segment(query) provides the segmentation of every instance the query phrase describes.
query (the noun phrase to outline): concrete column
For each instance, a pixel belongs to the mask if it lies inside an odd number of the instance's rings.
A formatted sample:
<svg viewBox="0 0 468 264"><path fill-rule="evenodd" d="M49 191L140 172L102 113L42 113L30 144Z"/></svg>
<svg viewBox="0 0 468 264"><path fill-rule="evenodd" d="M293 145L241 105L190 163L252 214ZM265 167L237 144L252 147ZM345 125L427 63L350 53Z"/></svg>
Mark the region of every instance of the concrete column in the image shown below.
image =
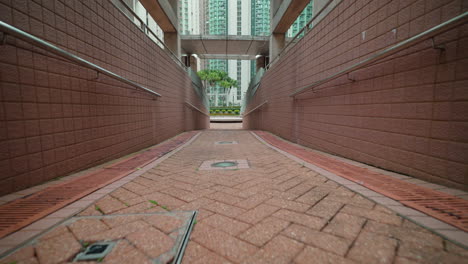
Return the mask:
<svg viewBox="0 0 468 264"><path fill-rule="evenodd" d="M145 8L148 12L161 28L164 33L164 42L173 53L180 59L181 53L181 46L180 37L178 34L178 28L179 24L178 17L178 0L140 0L140 2Z"/></svg>
<svg viewBox="0 0 468 264"><path fill-rule="evenodd" d="M286 42L285 39L286 33L272 33L270 37L270 45L269 49L270 55L270 61L273 61L284 47Z"/></svg>
<svg viewBox="0 0 468 264"><path fill-rule="evenodd" d="M178 24L174 27L176 28L176 32L164 32L164 39L165 43L172 51L178 58L181 58L181 42L179 33L177 29L178 29ZM179 0L168 0L170 6L176 18L177 23L179 22L178 13L178 4Z"/></svg>
<svg viewBox="0 0 468 264"><path fill-rule="evenodd" d="M278 10L280 6L283 1L284 0L270 0L270 18L273 19L273 18L278 11Z"/></svg>
<svg viewBox="0 0 468 264"><path fill-rule="evenodd" d="M181 41L178 32L164 32L164 42L171 51L179 58L181 58Z"/></svg>
<svg viewBox="0 0 468 264"><path fill-rule="evenodd" d="M182 55L181 58L182 63L186 66L188 67L190 66L188 60L188 55Z"/></svg>
<svg viewBox="0 0 468 264"><path fill-rule="evenodd" d="M196 72L198 71L197 66L197 59L196 57L192 55L192 56L189 57L189 65L195 73Z"/></svg>
<svg viewBox="0 0 468 264"><path fill-rule="evenodd" d="M169 3L173 10L176 15L177 17L178 15L178 6L179 0L168 0Z"/></svg>
<svg viewBox="0 0 468 264"><path fill-rule="evenodd" d="M263 56L258 57L256 60L256 71L257 73L260 68L265 68L266 64L266 57L262 55Z"/></svg>

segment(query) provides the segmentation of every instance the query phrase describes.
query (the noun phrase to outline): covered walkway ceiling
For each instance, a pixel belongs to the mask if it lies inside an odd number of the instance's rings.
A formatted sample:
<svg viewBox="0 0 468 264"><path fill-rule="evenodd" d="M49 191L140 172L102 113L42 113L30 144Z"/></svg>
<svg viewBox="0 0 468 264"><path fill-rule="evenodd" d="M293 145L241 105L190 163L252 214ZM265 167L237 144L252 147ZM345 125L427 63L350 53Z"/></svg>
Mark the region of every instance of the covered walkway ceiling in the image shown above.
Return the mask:
<svg viewBox="0 0 468 264"><path fill-rule="evenodd" d="M160 26L164 33L164 43L179 57L181 53L190 54L197 54L198 57L204 59L255 59L257 55L262 55L271 57L276 56L285 44L285 33L309 2L311 0L270 0L271 16L271 36L207 35L181 35L178 28L178 19L176 11L178 7L178 0L140 0L147 11ZM321 5L330 0L315 0Z"/></svg>
<svg viewBox="0 0 468 264"><path fill-rule="evenodd" d="M197 54L199 58L208 59L254 59L258 55L268 55L269 49L269 36L262 36L216 35L181 35L181 47L183 52L187 54Z"/></svg>

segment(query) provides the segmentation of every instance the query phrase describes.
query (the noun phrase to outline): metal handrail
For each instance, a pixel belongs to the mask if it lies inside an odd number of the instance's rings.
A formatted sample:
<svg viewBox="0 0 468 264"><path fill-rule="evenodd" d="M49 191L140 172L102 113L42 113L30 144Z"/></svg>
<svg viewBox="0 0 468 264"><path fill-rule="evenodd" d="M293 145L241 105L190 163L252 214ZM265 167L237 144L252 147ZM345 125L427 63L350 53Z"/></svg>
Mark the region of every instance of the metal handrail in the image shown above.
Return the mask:
<svg viewBox="0 0 468 264"><path fill-rule="evenodd" d="M266 101L265 101L251 110L246 113L242 115L244 117L257 110L264 105L268 103L267 99Z"/></svg>
<svg viewBox="0 0 468 264"><path fill-rule="evenodd" d="M144 33L148 32L154 37L164 46L164 51L168 52L169 56L185 71L187 72L191 79L192 83L196 88L194 88L199 96L202 100L205 106L208 105L205 99L204 90L203 84L200 82L201 86L195 81L193 76L191 73L191 68L186 66L176 54L166 45L164 41L157 36L150 28L127 3L123 0L118 0L135 18L139 21L141 28L140 28ZM130 17L114 3L113 3L124 15L131 20L133 19ZM201 94L197 91L197 87L201 93ZM195 72L196 79L198 77Z"/></svg>
<svg viewBox="0 0 468 264"><path fill-rule="evenodd" d="M329 0L318 13L313 16L306 24L306 25L301 28L296 34L288 43L278 54L269 64L264 67L267 69L269 69L272 64L278 59L282 53L286 51L286 50L293 42L304 30L310 26L310 24L314 22L316 18L320 16L323 11L335 0Z"/></svg>
<svg viewBox="0 0 468 264"><path fill-rule="evenodd" d="M190 103L186 101L185 102L186 104L199 112L209 117L210 115L204 112Z"/></svg>
<svg viewBox="0 0 468 264"><path fill-rule="evenodd" d="M351 66L332 75L328 77L301 88L290 94L289 96L292 97L305 92L310 89L323 84L344 75L356 70L362 68L379 60L394 54L402 50L412 46L420 42L431 38L441 33L451 29L461 24L465 23L468 18L468 12L466 12L425 31L399 43L389 48L387 48L373 55L366 59Z"/></svg>
<svg viewBox="0 0 468 264"><path fill-rule="evenodd" d="M161 98L160 94L138 84L123 77L103 68L84 59L60 48L52 44L37 37L19 29L4 22L0 20L0 30L6 34L11 35L44 49L79 65L85 67L90 68L106 75L110 77L150 93Z"/></svg>

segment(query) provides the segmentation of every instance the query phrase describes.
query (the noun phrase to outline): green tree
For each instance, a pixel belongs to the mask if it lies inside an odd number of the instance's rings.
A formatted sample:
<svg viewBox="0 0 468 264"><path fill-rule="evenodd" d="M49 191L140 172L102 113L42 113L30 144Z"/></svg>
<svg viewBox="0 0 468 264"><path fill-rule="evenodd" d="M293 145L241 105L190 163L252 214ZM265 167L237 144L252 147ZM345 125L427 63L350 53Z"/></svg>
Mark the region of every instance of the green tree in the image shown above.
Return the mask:
<svg viewBox="0 0 468 264"><path fill-rule="evenodd" d="M205 86L207 90L208 88L208 84L212 87L216 85L218 85L224 89L223 93L230 92L231 87L238 87L238 82L228 76L228 73L220 70L212 70L207 69L199 71L197 73L201 80L203 80ZM226 99L225 97L224 100Z"/></svg>
<svg viewBox="0 0 468 264"><path fill-rule="evenodd" d="M208 82L211 86L218 85L224 88L227 88L238 87L237 81L230 78L226 72L218 70L212 70L206 69L204 70L198 71L197 73L201 80Z"/></svg>

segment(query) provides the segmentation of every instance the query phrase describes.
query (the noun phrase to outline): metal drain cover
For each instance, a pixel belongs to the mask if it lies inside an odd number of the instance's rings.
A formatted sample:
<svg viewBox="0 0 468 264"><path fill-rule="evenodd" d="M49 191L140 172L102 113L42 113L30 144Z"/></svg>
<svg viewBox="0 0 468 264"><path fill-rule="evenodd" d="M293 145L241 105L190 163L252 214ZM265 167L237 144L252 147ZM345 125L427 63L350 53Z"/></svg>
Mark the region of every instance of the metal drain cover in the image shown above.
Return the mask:
<svg viewBox="0 0 468 264"><path fill-rule="evenodd" d="M91 260L102 260L112 249L115 244L115 242L99 242L91 245L86 248L84 252L78 253L74 260L74 261Z"/></svg>
<svg viewBox="0 0 468 264"><path fill-rule="evenodd" d="M223 168L237 166L238 164L237 162L225 161L223 162L219 162L211 164L212 167L219 167Z"/></svg>
<svg viewBox="0 0 468 264"><path fill-rule="evenodd" d="M243 159L229 159L227 160L207 160L202 163L198 169L201 170L229 170L246 169L250 168L250 167L247 160Z"/></svg>
<svg viewBox="0 0 468 264"><path fill-rule="evenodd" d="M214 143L217 145L225 145L238 144L238 142L236 141L218 141Z"/></svg>

